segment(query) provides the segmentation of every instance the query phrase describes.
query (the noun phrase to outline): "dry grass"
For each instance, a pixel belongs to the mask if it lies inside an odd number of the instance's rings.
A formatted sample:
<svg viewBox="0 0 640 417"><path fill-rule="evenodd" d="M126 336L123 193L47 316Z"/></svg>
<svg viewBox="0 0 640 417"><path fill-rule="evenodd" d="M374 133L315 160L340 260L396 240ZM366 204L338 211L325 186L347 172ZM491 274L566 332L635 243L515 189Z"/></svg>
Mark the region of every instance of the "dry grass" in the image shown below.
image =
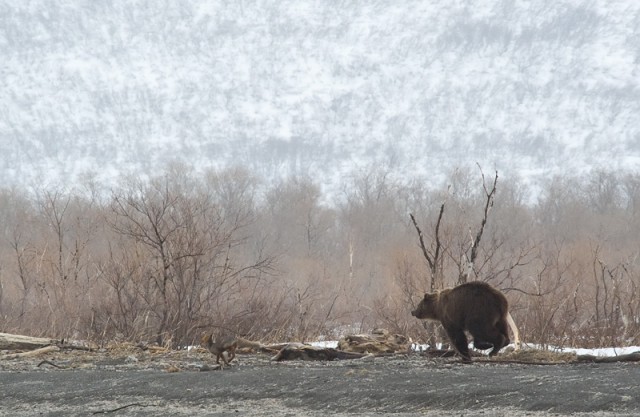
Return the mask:
<svg viewBox="0 0 640 417"><path fill-rule="evenodd" d="M530 363L534 363L538 362L543 363L567 363L574 362L578 359L576 353L566 353L552 352L547 350L527 349L522 349L520 350L511 352L500 355L496 357L495 361L514 361Z"/></svg>

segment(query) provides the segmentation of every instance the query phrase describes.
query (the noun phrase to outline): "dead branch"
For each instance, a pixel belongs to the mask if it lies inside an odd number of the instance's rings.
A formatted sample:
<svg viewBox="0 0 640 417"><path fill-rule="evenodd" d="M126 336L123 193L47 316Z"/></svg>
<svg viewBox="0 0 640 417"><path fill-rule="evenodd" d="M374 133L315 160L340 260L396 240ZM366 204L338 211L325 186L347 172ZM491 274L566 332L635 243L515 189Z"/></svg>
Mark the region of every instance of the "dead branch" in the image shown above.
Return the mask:
<svg viewBox="0 0 640 417"><path fill-rule="evenodd" d="M96 411L91 414L94 414L92 415L113 413L127 408L136 406L139 407L149 407L154 405L152 405L139 403L131 403L133 404L129 404L113 409Z"/></svg>
<svg viewBox="0 0 640 417"><path fill-rule="evenodd" d="M431 275L430 284L430 290L433 291L436 289L436 281L438 274L438 267L440 259L442 247L439 234L441 222L442 220L445 207L445 202L443 202L441 206L435 228L435 249L432 255L430 254L425 245L422 231L421 231L413 214L411 212L410 217L418 234L420 246L423 254L429 266Z"/></svg>
<svg viewBox="0 0 640 417"><path fill-rule="evenodd" d="M428 251L425 246L424 241L423 234L416 221L414 215L410 212L410 217L416 230L418 234L420 246L422 250L424 258L425 258L431 270L434 268L434 264Z"/></svg>
<svg viewBox="0 0 640 417"><path fill-rule="evenodd" d="M492 186L490 190L487 187L484 174L480 168L483 183L483 187L486 198L483 215L479 229L471 243L471 252L468 258L468 263L466 271L459 277L458 284L466 283L468 280L473 270L476 258L477 258L478 250L488 218L489 211L493 207L497 185L498 177L498 171L496 170Z"/></svg>
<svg viewBox="0 0 640 417"><path fill-rule="evenodd" d="M528 296L535 297L542 297L549 294L553 292L554 291L539 292L535 293L523 290L523 289L516 287L506 287L500 289L504 292L506 292L513 291L521 293Z"/></svg>

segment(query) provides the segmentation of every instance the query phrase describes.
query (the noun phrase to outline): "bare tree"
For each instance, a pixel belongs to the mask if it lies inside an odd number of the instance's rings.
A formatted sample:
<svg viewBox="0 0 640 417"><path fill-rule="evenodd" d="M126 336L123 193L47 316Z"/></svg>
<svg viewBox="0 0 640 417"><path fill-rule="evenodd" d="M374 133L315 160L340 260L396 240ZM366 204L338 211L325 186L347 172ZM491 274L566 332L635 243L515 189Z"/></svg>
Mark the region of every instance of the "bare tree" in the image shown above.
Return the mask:
<svg viewBox="0 0 640 417"><path fill-rule="evenodd" d="M497 170L490 188L488 189L484 174L480 167L485 198L484 210L480 225L475 235L472 239L468 251L465 251L466 259L466 267L459 273L458 284L467 283L472 273L475 273L474 268L476 261L481 240L487 223L489 212L493 206L498 178L498 174Z"/></svg>
<svg viewBox="0 0 640 417"><path fill-rule="evenodd" d="M149 183L133 182L130 188L114 195L112 200L110 224L114 231L130 240L133 247L141 251L139 262L148 262L149 266L141 269L151 287L147 287L145 282L139 282L139 292L154 320L154 336L159 343L176 344L188 340L190 331L203 320L215 321L220 325L230 321L230 306L246 286L241 281L257 277L271 267L272 258L263 255L253 260L245 260L238 250L246 241L247 237L242 232L249 222L248 215L237 213L230 204L226 206L218 204L220 195L212 195L185 173L177 171L166 176L153 179ZM124 276L140 276L130 269L139 267L126 261L126 254L120 254L118 263L129 266L130 270ZM246 207L236 206L235 210L245 210ZM116 289L121 284L112 284Z"/></svg>
<svg viewBox="0 0 640 417"><path fill-rule="evenodd" d="M18 319L18 325L21 325L26 312L35 279L32 275L33 267L36 256L34 249L24 242L20 231L16 230L13 238L10 243L10 247L14 250L17 270L17 276L19 280L21 297L19 314Z"/></svg>
<svg viewBox="0 0 640 417"><path fill-rule="evenodd" d="M440 239L440 227L445 208L445 203L444 201L440 207L439 215L434 228L434 242L431 250L427 249L424 242L423 232L418 225L414 215L411 212L410 217L419 237L419 242L422 253L428 265L430 273L429 278L429 288L432 292L437 288L442 288L443 282L443 252L442 243Z"/></svg>
<svg viewBox="0 0 640 417"><path fill-rule="evenodd" d="M0 307L5 327L51 336L86 336L103 341L119 338L134 340L154 338L166 344L193 343L202 327L223 326L247 334L276 339L335 335L347 327L354 329L380 325L424 338L424 328L407 313L424 292L475 279L486 281L507 292L523 334L533 343L587 346L637 343L640 338L640 276L638 175L596 171L588 176L558 177L543 185L536 201L517 181L497 188L498 175L482 179L482 187L477 186L473 170L456 169L443 189L432 189L424 183L395 181L389 171L373 170L356 175L339 199L328 201L311 178L293 178L274 185L262 183L245 170L237 169L196 174L176 164L152 180L134 180L109 194L101 194L90 177L88 190L40 189L35 196L18 190L0 191Z"/></svg>

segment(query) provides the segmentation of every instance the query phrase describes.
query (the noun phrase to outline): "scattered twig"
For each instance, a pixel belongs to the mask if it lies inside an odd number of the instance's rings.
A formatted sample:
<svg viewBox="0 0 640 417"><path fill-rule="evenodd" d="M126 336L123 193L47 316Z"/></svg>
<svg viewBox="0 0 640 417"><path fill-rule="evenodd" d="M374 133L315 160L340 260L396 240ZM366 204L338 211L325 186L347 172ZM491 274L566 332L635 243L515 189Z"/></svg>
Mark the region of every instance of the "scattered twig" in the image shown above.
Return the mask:
<svg viewBox="0 0 640 417"><path fill-rule="evenodd" d="M106 410L102 410L96 411L92 413L93 415L100 414L106 414L115 412L131 407L135 406L140 407L147 407L154 406L149 404L136 403L132 403L114 409Z"/></svg>
<svg viewBox="0 0 640 417"><path fill-rule="evenodd" d="M48 360L43 360L36 366L39 367L46 364L54 367L60 369L64 369L65 367L60 366Z"/></svg>
<svg viewBox="0 0 640 417"><path fill-rule="evenodd" d="M421 355L426 356L433 358L439 358L452 357L456 355L457 354L454 350L430 348L425 350L420 353Z"/></svg>

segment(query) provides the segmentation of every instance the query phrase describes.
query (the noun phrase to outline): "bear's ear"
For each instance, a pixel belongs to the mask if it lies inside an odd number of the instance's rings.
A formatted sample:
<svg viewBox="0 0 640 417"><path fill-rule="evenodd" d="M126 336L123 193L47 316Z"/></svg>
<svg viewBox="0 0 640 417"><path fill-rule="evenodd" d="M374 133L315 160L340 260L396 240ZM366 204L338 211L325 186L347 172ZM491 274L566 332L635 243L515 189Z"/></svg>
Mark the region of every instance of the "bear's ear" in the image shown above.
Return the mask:
<svg viewBox="0 0 640 417"><path fill-rule="evenodd" d="M429 300L429 299L431 295L430 293L425 293L424 298L424 300Z"/></svg>

